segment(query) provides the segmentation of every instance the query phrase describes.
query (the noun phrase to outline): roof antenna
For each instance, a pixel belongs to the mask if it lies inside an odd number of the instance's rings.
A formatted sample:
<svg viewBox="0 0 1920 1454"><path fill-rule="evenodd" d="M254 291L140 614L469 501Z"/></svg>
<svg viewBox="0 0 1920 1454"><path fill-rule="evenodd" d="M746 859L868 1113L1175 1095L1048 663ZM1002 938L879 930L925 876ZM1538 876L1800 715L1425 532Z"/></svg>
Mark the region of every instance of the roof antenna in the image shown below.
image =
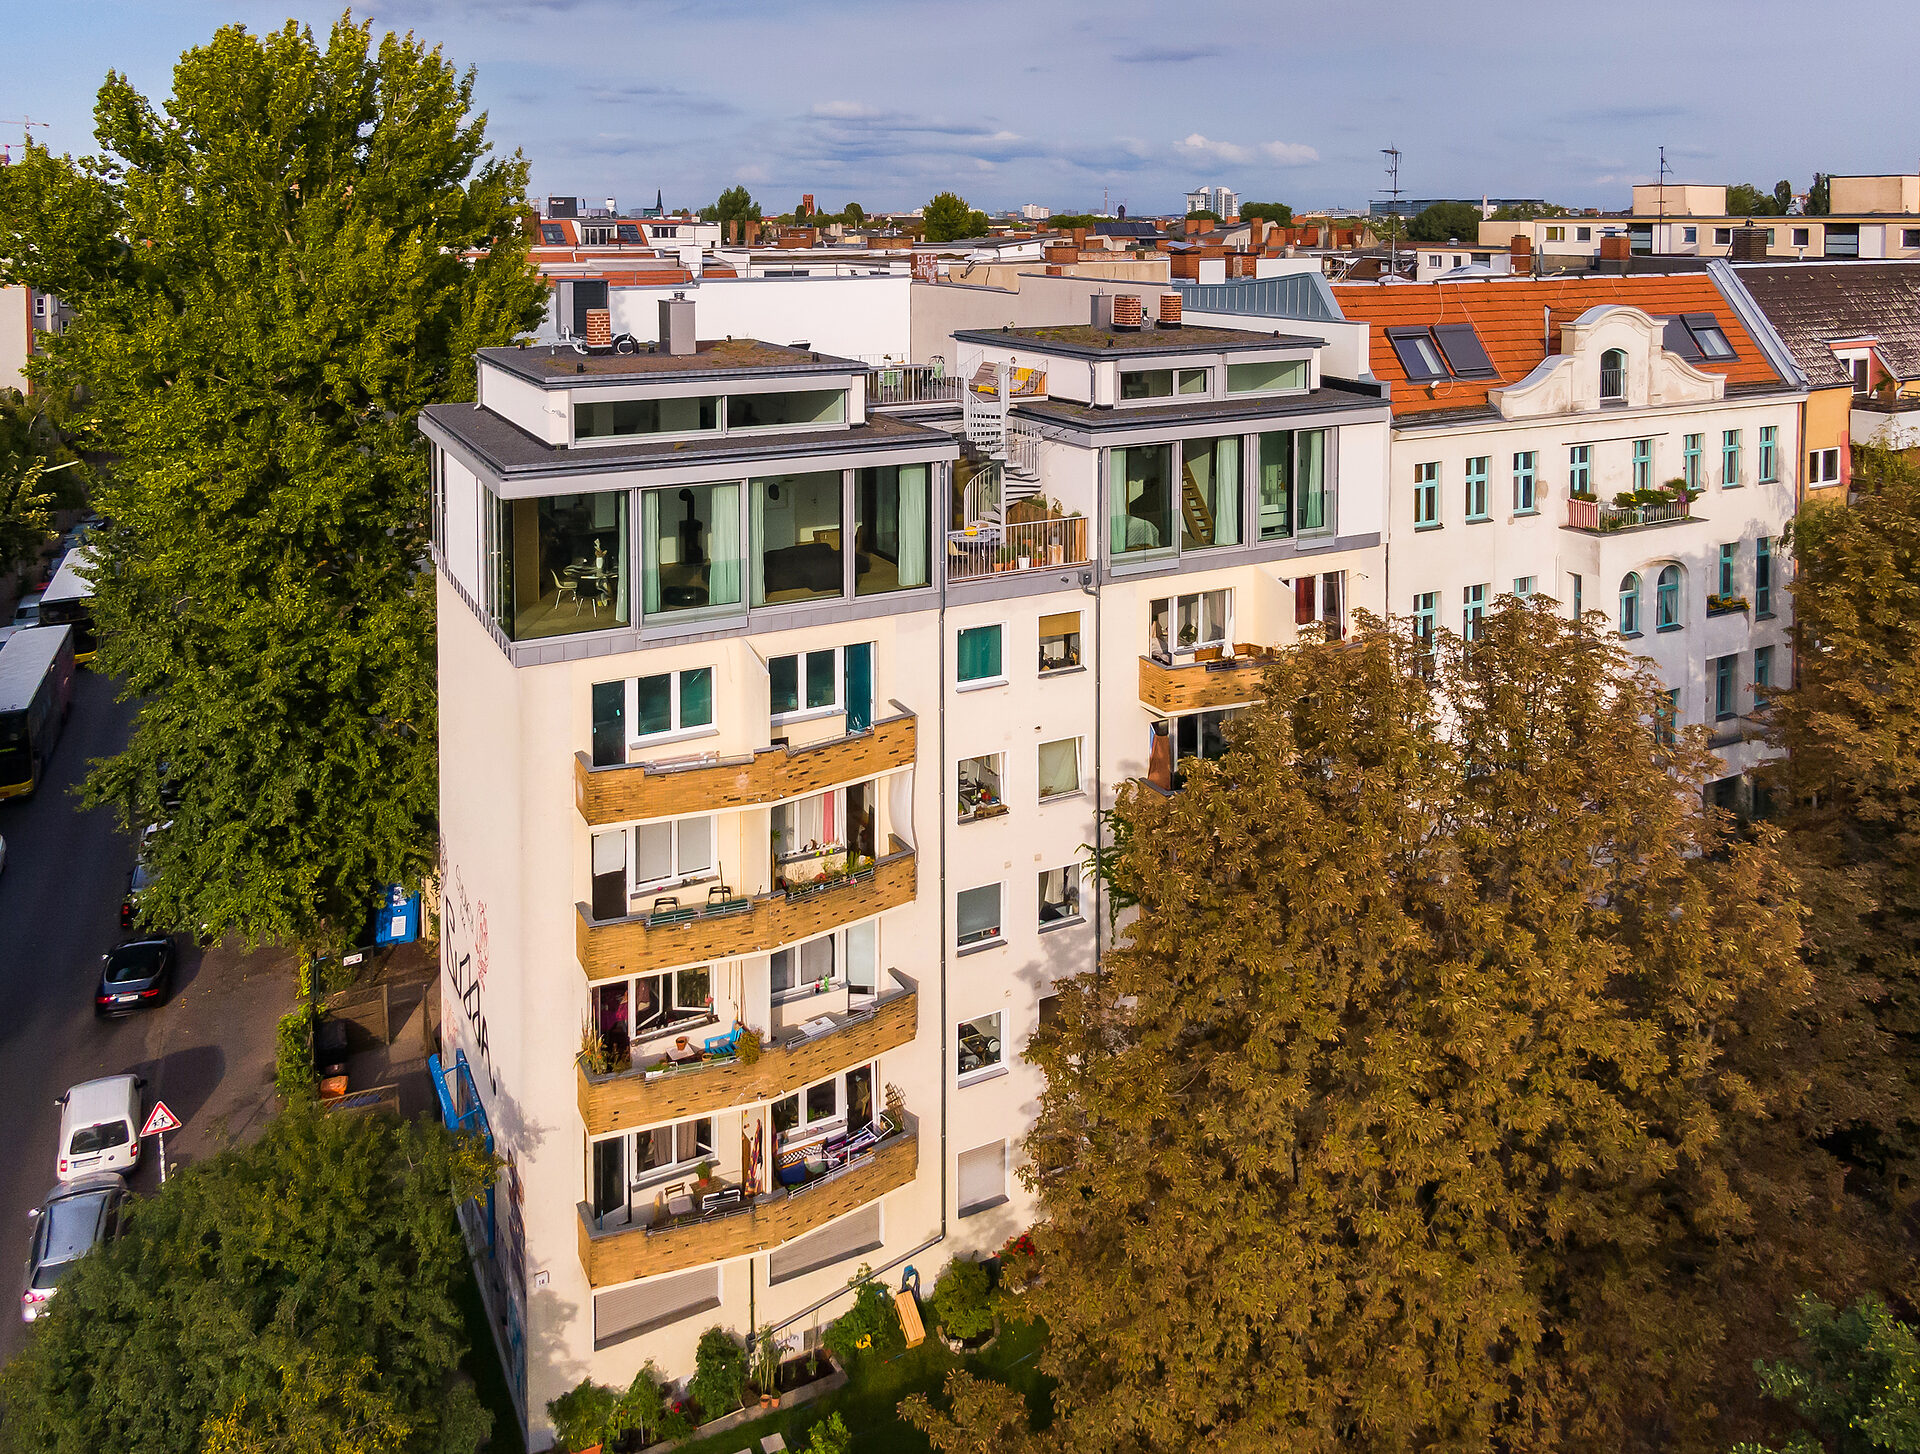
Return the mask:
<svg viewBox="0 0 1920 1454"><path fill-rule="evenodd" d="M1398 279L1397 244L1400 199L1402 194L1398 182L1398 175L1401 153L1397 147L1390 146L1380 152L1386 159L1386 169L1388 184L1386 191L1390 204L1387 215L1394 220L1389 223L1390 233L1390 278Z"/></svg>
<svg viewBox="0 0 1920 1454"><path fill-rule="evenodd" d="M1658 173L1659 193L1658 210L1659 234L1665 242L1666 227L1665 222L1665 183L1672 170L1666 161L1664 145L1659 147L1659 169ZM1664 246L1658 251L1667 251Z"/></svg>

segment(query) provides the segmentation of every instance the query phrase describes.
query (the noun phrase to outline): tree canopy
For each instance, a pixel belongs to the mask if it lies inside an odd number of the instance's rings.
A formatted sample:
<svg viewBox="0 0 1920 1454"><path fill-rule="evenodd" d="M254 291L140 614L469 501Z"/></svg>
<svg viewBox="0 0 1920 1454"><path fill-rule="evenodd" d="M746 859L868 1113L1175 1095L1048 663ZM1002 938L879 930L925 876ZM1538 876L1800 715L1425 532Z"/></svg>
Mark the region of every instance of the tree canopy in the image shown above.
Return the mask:
<svg viewBox="0 0 1920 1454"><path fill-rule="evenodd" d="M1741 1364L1799 1278L1858 1276L1834 1164L1800 1135L1809 975L1796 958L1797 911L1771 829L1729 837L1699 797L1714 762L1698 735L1663 732L1661 685L1617 640L1540 599L1502 602L1469 646L1441 632L1433 653L1405 626L1366 625L1351 643L1286 650L1267 670L1264 701L1236 720L1224 758L1192 767L1178 794L1129 784L1111 816L1104 884L1130 913L1100 971L1058 984L1060 1011L1027 1049L1047 1077L1024 1171L1044 1214L1034 1233L1048 1274L1027 1298L1052 1331L1043 1367L1061 1381L1047 1447L1281 1447L1298 1451L1699 1448L1711 1441L1718 1389L1751 1383ZM969 1447L949 1428L935 1447Z"/></svg>
<svg viewBox="0 0 1920 1454"><path fill-rule="evenodd" d="M1789 180L1778 181L1770 192L1763 192L1747 182L1730 185L1726 192L1726 206L1729 215L1750 216L1779 216L1788 214L1793 200L1793 189Z"/></svg>
<svg viewBox="0 0 1920 1454"><path fill-rule="evenodd" d="M1920 1449L1920 1341L1912 1327L1898 1320L1879 1298L1869 1297L1842 1312L1814 1297L1801 1297L1790 1314L1801 1343L1801 1357L1758 1366L1761 1386L1768 1397L1792 1408L1806 1426L1787 1441L1780 1454L1916 1454ZM1767 1454L1763 1445L1741 1444L1734 1454Z"/></svg>
<svg viewBox="0 0 1920 1454"><path fill-rule="evenodd" d="M1408 221L1406 235L1414 241L1442 243L1452 240L1470 244L1477 241L1481 215L1478 207L1465 202L1443 201L1432 203Z"/></svg>
<svg viewBox="0 0 1920 1454"><path fill-rule="evenodd" d="M454 1218L454 1202L480 1191L494 1171L478 1144L431 1123L326 1113L303 1103L281 1114L258 1142L176 1171L159 1194L130 1203L119 1241L89 1255L67 1275L20 1356L6 1369L0 1447L44 1454L169 1454L181 1449L310 1451L314 1454L449 1454L476 1449L490 1422L471 1390L448 1377L466 1351L462 1315L452 1293L468 1256Z"/></svg>
<svg viewBox="0 0 1920 1454"><path fill-rule="evenodd" d="M1830 194L1830 175L1816 173L1812 182L1805 207L1805 215L1828 215L1831 209Z"/></svg>
<svg viewBox="0 0 1920 1454"><path fill-rule="evenodd" d="M923 213L924 239L929 242L945 242L958 239L984 236L990 224L985 213L972 208L957 194L949 191L940 193L928 202Z"/></svg>
<svg viewBox="0 0 1920 1454"><path fill-rule="evenodd" d="M179 800L174 831L156 840L144 911L158 924L321 942L364 916L379 885L415 878L433 862L437 793L432 574L421 569L428 543L427 452L414 424L422 405L472 397L475 348L505 343L539 319L546 292L526 258L523 161L491 156L471 86L433 49L341 19L323 45L296 23L258 36L235 24L181 56L164 106L110 72L96 99L98 158L57 157L36 146L0 175L0 248L13 278L59 294L77 314L35 370L54 391L85 389L87 439L116 456L111 484L95 496L115 527L101 535L95 607L103 665L140 704L129 747L94 773L88 791L141 823L159 816L163 780Z"/></svg>
<svg viewBox="0 0 1920 1454"><path fill-rule="evenodd" d="M723 191L714 203L700 210L701 220L720 222L724 225L739 222L762 220L762 210L744 186L736 185Z"/></svg>
<svg viewBox="0 0 1920 1454"><path fill-rule="evenodd" d="M1273 202L1255 202L1242 204L1238 214L1243 221L1257 219L1264 220L1283 227L1291 225L1293 214L1292 208L1288 204Z"/></svg>

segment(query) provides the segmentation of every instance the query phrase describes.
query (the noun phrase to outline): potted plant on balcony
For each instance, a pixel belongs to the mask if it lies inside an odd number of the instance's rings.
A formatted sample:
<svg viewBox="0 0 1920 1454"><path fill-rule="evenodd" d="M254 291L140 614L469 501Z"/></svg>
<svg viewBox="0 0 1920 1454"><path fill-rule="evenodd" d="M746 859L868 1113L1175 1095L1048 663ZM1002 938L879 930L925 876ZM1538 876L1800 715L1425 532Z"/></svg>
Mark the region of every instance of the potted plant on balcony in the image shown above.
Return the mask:
<svg viewBox="0 0 1920 1454"><path fill-rule="evenodd" d="M612 1068L606 1040L589 1019L583 1017L579 1058L580 1065L587 1075L596 1076L608 1074Z"/></svg>
<svg viewBox="0 0 1920 1454"><path fill-rule="evenodd" d="M722 1184L714 1173L712 1161L703 1160L696 1167L693 1188L696 1204L704 1197L715 1193L722 1189Z"/></svg>
<svg viewBox="0 0 1920 1454"><path fill-rule="evenodd" d="M743 1027L736 1043L736 1053L742 1065L750 1067L758 1062L763 1052L764 1046L760 1032L750 1027Z"/></svg>

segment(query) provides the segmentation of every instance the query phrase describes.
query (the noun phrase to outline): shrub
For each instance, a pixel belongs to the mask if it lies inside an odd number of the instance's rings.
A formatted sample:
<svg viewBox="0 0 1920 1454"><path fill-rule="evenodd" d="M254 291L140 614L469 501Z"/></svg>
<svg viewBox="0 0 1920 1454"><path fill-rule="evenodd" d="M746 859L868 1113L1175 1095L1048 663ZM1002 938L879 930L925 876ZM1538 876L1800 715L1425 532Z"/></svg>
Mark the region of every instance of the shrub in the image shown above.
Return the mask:
<svg viewBox="0 0 1920 1454"><path fill-rule="evenodd" d="M822 1341L842 1367L849 1370L864 1356L871 1355L884 1359L904 1351L904 1339L895 1307L884 1286L874 1280L870 1267L864 1263L848 1284L856 1290L852 1307L827 1329Z"/></svg>
<svg viewBox="0 0 1920 1454"><path fill-rule="evenodd" d="M728 1413L741 1406L744 1398L747 1376L745 1349L731 1334L717 1325L702 1334L696 1347L695 1372L688 1389L704 1418L711 1419Z"/></svg>
<svg viewBox="0 0 1920 1454"><path fill-rule="evenodd" d="M754 1382L764 1394L777 1394L784 1347L771 1325L764 1325L753 1342L750 1372Z"/></svg>
<svg viewBox="0 0 1920 1454"><path fill-rule="evenodd" d="M278 1022L276 1034L275 1085L280 1095L290 1102L312 1096L317 1088L313 1049L314 1014L310 1006L303 1003Z"/></svg>
<svg viewBox="0 0 1920 1454"><path fill-rule="evenodd" d="M641 1448L664 1436L670 1415L658 1371L650 1360L637 1372L628 1389L611 1408L604 1427L604 1443L625 1441Z"/></svg>
<svg viewBox="0 0 1920 1454"><path fill-rule="evenodd" d="M852 1436L839 1412L833 1412L825 1420L815 1424L810 1431L809 1441L805 1454L850 1454L852 1447Z"/></svg>
<svg viewBox="0 0 1920 1454"><path fill-rule="evenodd" d="M736 1046L736 1052L741 1063L745 1066L751 1066L759 1062L763 1049L763 1043L759 1032L751 1028L743 1028Z"/></svg>
<svg viewBox="0 0 1920 1454"><path fill-rule="evenodd" d="M949 1264L936 1283L932 1300L935 1313L949 1336L959 1339L973 1339L991 1331L994 1321L990 1280L986 1268L979 1263L956 1258Z"/></svg>
<svg viewBox="0 0 1920 1454"><path fill-rule="evenodd" d="M604 1442L610 1417L617 1404L613 1390L584 1378L575 1388L546 1404L547 1414L554 1425L559 1446L575 1454Z"/></svg>

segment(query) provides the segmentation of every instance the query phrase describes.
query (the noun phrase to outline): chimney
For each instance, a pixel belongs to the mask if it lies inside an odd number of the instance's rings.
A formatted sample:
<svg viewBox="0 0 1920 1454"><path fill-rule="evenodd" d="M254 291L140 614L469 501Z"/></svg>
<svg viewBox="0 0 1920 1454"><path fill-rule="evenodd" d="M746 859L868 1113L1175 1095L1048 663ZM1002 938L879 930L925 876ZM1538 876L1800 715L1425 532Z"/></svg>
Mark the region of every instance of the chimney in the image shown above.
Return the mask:
<svg viewBox="0 0 1920 1454"><path fill-rule="evenodd" d="M1533 264L1533 251L1530 237L1524 234L1517 234L1510 239L1509 250L1511 272L1517 275L1531 273Z"/></svg>
<svg viewBox="0 0 1920 1454"><path fill-rule="evenodd" d="M748 219L743 221L744 234L743 241L746 246L754 246L758 244L761 227L759 220Z"/></svg>
<svg viewBox="0 0 1920 1454"><path fill-rule="evenodd" d="M1085 250L1088 231L1085 227L1076 227L1071 230L1072 243L1075 250Z"/></svg>
<svg viewBox="0 0 1920 1454"><path fill-rule="evenodd" d="M1249 248L1257 252L1262 246L1267 224L1265 219L1255 218L1249 220Z"/></svg>
<svg viewBox="0 0 1920 1454"><path fill-rule="evenodd" d="M1057 244L1043 247L1043 257L1046 262L1052 264L1072 263L1078 261L1080 257L1079 251L1071 245Z"/></svg>
<svg viewBox="0 0 1920 1454"><path fill-rule="evenodd" d="M1158 325L1163 329L1177 328L1181 326L1182 316L1182 295L1176 291L1160 294L1158 300Z"/></svg>
<svg viewBox="0 0 1920 1454"><path fill-rule="evenodd" d="M605 308L591 308L586 311L586 342L589 348L612 348L612 334L610 320L610 310Z"/></svg>
<svg viewBox="0 0 1920 1454"><path fill-rule="evenodd" d="M1091 295L1091 323L1096 328L1110 329L1114 326L1115 304L1114 296L1103 292L1096 292Z"/></svg>
<svg viewBox="0 0 1920 1454"><path fill-rule="evenodd" d="M1768 241L1766 229L1751 225L1745 225L1731 230L1729 260L1736 262L1752 262L1765 261L1768 256Z"/></svg>
<svg viewBox="0 0 1920 1454"><path fill-rule="evenodd" d="M1606 235L1600 239L1598 256L1602 262L1616 261L1625 262L1631 258L1631 239L1624 235Z"/></svg>
<svg viewBox="0 0 1920 1454"><path fill-rule="evenodd" d="M1139 330L1143 325L1143 312L1141 300L1136 294L1115 295L1112 302L1113 327L1117 329Z"/></svg>
<svg viewBox="0 0 1920 1454"><path fill-rule="evenodd" d="M659 340L667 354L673 356L692 356L696 351L694 316L694 303L677 292L672 299L662 299L659 304Z"/></svg>

